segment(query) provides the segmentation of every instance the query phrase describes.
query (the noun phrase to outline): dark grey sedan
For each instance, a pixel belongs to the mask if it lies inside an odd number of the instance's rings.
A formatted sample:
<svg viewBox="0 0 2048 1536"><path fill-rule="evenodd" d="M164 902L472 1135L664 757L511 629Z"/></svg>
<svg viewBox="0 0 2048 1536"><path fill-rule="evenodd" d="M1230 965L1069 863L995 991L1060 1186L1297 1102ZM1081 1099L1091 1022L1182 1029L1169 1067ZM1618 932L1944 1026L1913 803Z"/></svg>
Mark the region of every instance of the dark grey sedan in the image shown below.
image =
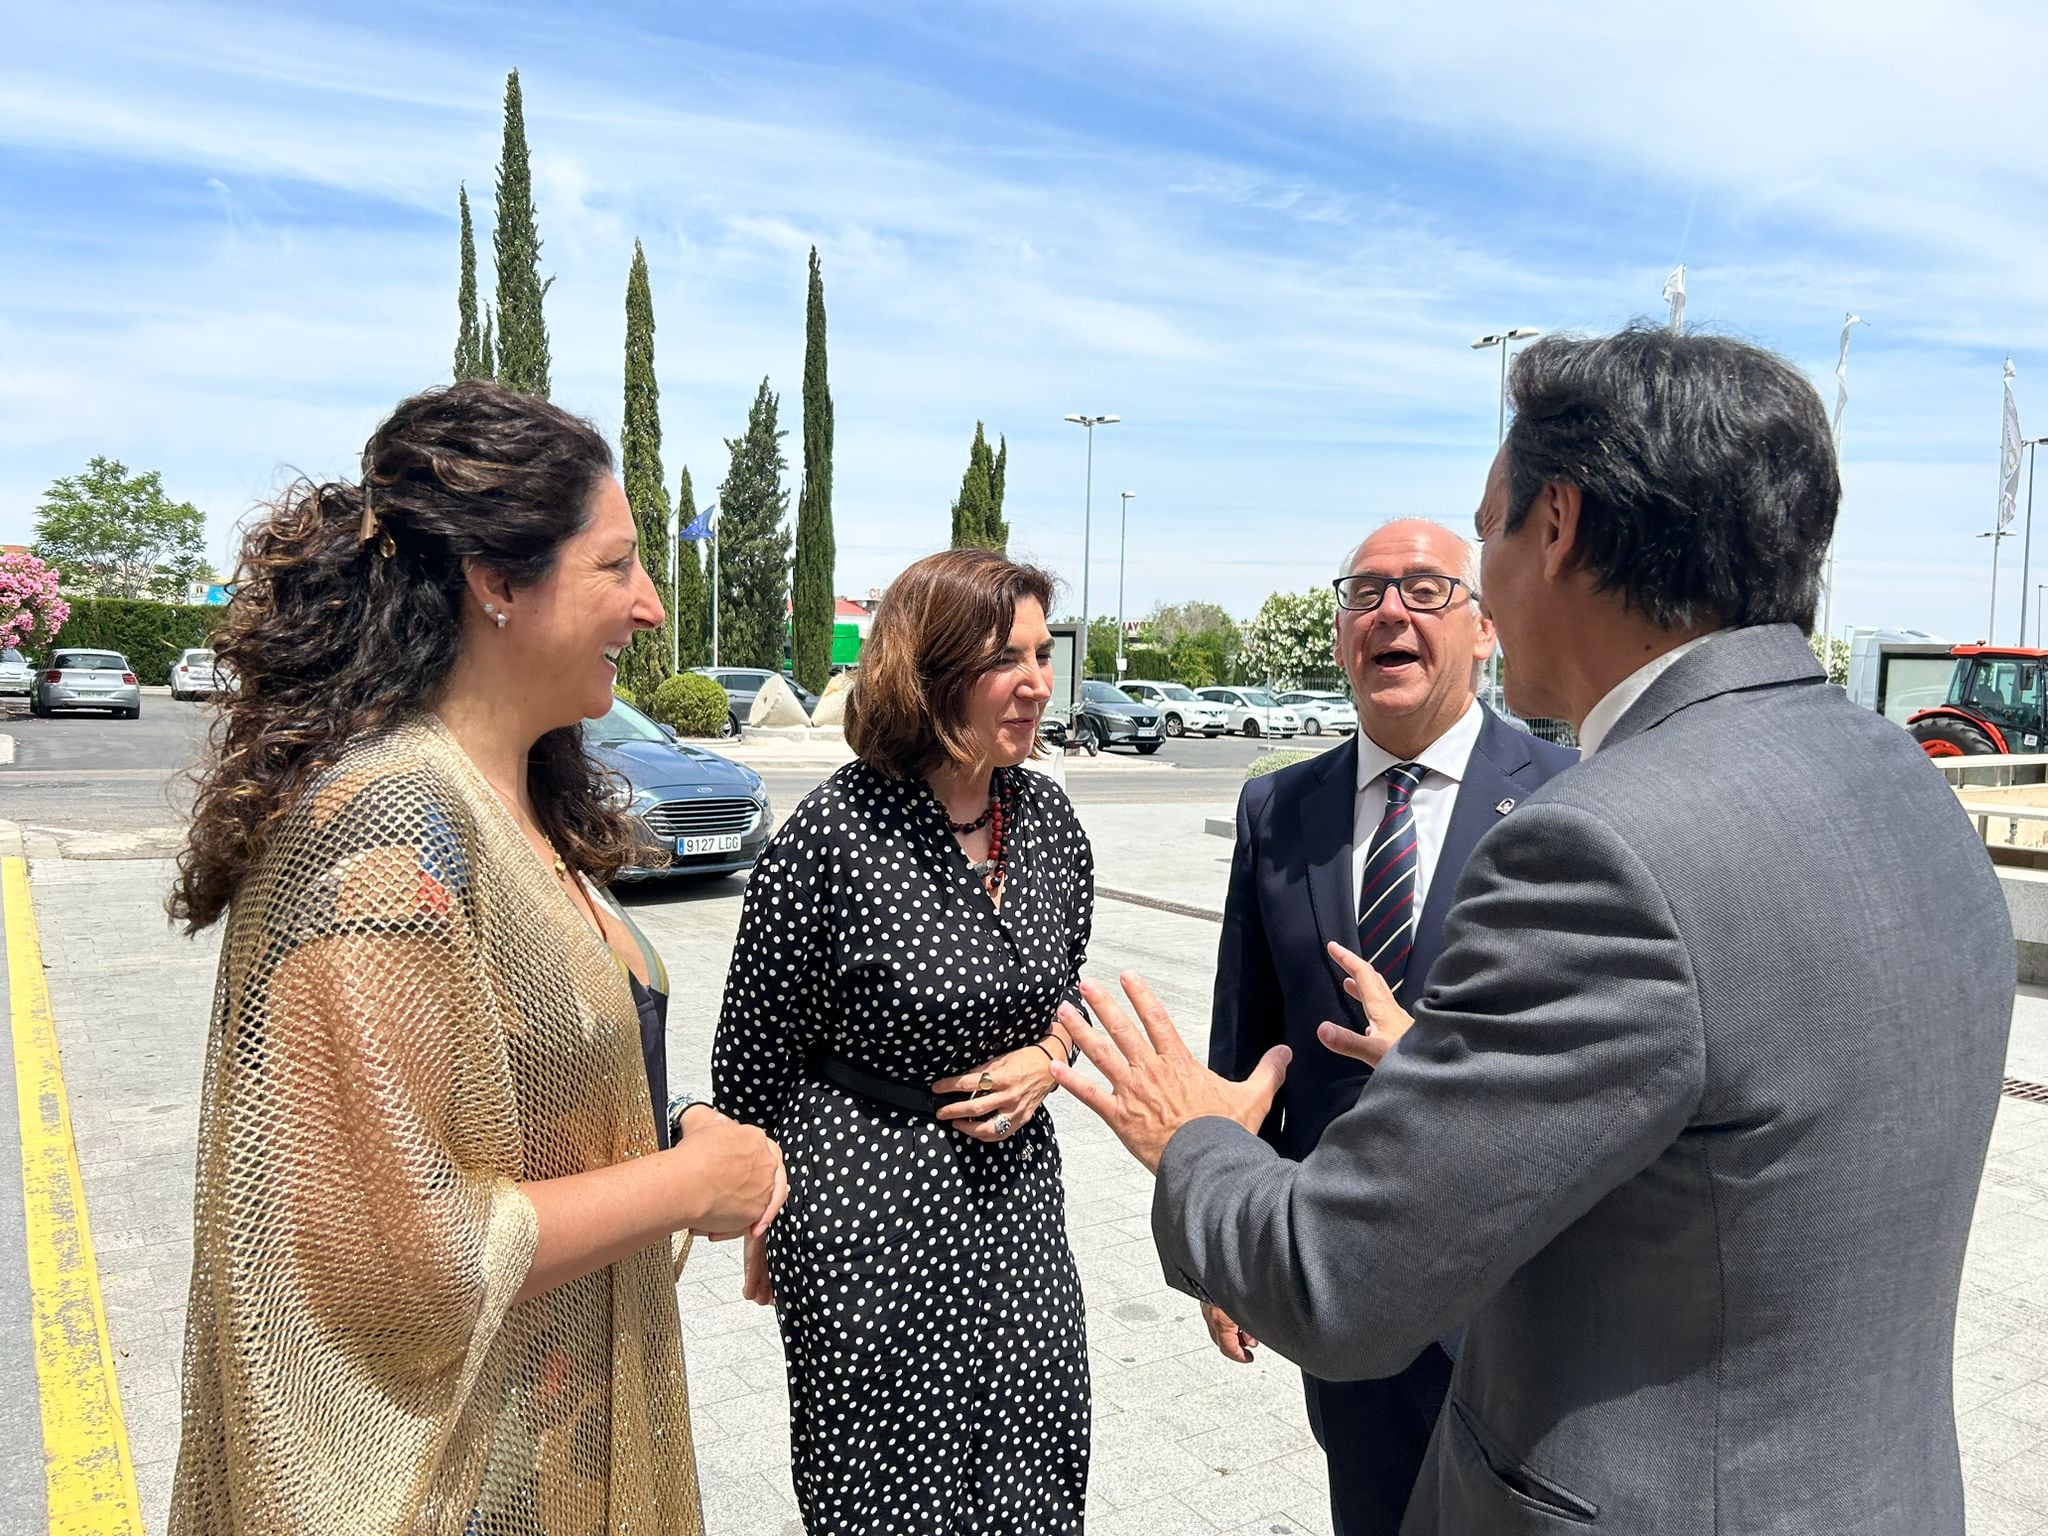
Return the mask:
<svg viewBox="0 0 2048 1536"><path fill-rule="evenodd" d="M605 717L584 722L585 741L597 760L626 779L642 852L620 878L627 881L686 874L721 875L752 867L766 848L773 825L768 795L758 774L711 751L677 740L672 732L623 701L616 701Z"/></svg>
<svg viewBox="0 0 2048 1536"><path fill-rule="evenodd" d="M138 719L142 710L138 680L124 655L109 651L71 648L54 651L46 668L38 671L30 693L30 712L38 717L82 709L107 710L130 719Z"/></svg>

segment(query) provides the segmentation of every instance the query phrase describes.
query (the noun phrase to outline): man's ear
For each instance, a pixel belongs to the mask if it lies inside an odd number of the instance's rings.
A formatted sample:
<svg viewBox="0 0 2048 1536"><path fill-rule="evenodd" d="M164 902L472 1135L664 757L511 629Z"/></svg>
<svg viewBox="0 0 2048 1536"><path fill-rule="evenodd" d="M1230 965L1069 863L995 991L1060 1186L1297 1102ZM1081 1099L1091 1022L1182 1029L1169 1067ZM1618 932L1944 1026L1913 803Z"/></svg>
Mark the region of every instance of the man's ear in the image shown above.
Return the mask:
<svg viewBox="0 0 2048 1536"><path fill-rule="evenodd" d="M1577 534L1583 494L1576 484L1552 482L1544 485L1537 495L1531 515L1540 518L1538 534L1545 579L1556 582L1567 574L1578 564Z"/></svg>
<svg viewBox="0 0 2048 1536"><path fill-rule="evenodd" d="M509 609L512 597L512 590L509 582L501 573L484 568L471 559L465 559L463 563L465 582L471 602L479 612L488 603L501 612Z"/></svg>

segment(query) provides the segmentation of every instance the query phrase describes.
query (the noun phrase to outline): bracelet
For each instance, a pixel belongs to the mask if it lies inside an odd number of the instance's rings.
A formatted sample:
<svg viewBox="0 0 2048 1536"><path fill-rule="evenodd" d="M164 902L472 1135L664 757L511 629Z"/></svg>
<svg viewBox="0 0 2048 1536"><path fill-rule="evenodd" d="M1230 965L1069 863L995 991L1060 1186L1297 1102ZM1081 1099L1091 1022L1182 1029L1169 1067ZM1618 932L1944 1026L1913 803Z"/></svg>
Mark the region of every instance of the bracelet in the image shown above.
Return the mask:
<svg viewBox="0 0 2048 1536"><path fill-rule="evenodd" d="M671 1145L681 1141L683 1136L682 1119L688 1109L706 1101L686 1092L677 1092L669 1098L667 1106L667 1118Z"/></svg>
<svg viewBox="0 0 2048 1536"><path fill-rule="evenodd" d="M1062 1059L1049 1048L1044 1041L1034 1042L1034 1046L1044 1052L1054 1065L1062 1064ZM1070 1061L1063 1063L1071 1065Z"/></svg>

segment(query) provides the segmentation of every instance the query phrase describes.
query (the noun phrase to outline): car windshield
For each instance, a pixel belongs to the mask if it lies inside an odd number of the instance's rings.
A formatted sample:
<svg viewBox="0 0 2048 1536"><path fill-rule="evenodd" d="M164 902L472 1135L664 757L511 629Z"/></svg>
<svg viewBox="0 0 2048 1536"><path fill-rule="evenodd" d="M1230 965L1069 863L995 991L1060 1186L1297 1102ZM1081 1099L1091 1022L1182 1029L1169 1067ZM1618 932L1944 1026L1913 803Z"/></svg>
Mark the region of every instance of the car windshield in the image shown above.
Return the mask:
<svg viewBox="0 0 2048 1536"><path fill-rule="evenodd" d="M1243 697L1248 703L1261 707L1276 707L1278 702L1271 693L1262 690L1245 690Z"/></svg>
<svg viewBox="0 0 2048 1536"><path fill-rule="evenodd" d="M0 651L0 663L21 664L25 661L21 652L11 647Z"/></svg>
<svg viewBox="0 0 2048 1536"><path fill-rule="evenodd" d="M1184 685L1170 683L1159 685L1160 691L1164 697L1177 700L1193 700L1197 697L1191 690Z"/></svg>
<svg viewBox="0 0 2048 1536"><path fill-rule="evenodd" d="M602 717L584 722L583 731L588 744L598 746L614 746L634 742L665 742L669 739L656 723L623 701L615 699L611 709Z"/></svg>
<svg viewBox="0 0 2048 1536"><path fill-rule="evenodd" d="M72 652L63 654L56 659L60 670L102 670L127 671L126 660L115 653L91 652Z"/></svg>
<svg viewBox="0 0 2048 1536"><path fill-rule="evenodd" d="M1090 701L1120 704L1133 702L1127 695L1108 682L1099 680L1089 680L1084 683L1084 697Z"/></svg>
<svg viewBox="0 0 2048 1536"><path fill-rule="evenodd" d="M215 653L210 650L192 650L184 654L183 661L189 665L198 664L211 665L215 659Z"/></svg>

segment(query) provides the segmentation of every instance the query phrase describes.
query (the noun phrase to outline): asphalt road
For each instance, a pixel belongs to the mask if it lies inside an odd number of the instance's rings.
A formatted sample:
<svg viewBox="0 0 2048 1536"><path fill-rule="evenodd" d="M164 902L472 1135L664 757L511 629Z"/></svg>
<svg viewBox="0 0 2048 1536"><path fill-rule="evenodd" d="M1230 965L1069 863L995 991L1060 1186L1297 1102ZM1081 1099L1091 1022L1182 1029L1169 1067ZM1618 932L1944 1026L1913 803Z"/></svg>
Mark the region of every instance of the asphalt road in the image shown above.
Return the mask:
<svg viewBox="0 0 2048 1536"><path fill-rule="evenodd" d="M62 716L41 721L28 716L24 702L4 701L0 731L15 739L15 764L0 768L0 817L29 827L68 831L124 832L181 825L190 803L189 772L204 751L211 710L204 702L176 702L162 695L146 695L140 720L130 721L99 715ZM1266 744L1239 737L1170 739L1148 760L1126 750L1112 752L1116 767L1070 773L1068 791L1082 803L1233 802L1246 770ZM761 768L777 808L787 811L827 774L827 768L762 764ZM1342 738L1301 738L1283 745L1314 751Z"/></svg>

